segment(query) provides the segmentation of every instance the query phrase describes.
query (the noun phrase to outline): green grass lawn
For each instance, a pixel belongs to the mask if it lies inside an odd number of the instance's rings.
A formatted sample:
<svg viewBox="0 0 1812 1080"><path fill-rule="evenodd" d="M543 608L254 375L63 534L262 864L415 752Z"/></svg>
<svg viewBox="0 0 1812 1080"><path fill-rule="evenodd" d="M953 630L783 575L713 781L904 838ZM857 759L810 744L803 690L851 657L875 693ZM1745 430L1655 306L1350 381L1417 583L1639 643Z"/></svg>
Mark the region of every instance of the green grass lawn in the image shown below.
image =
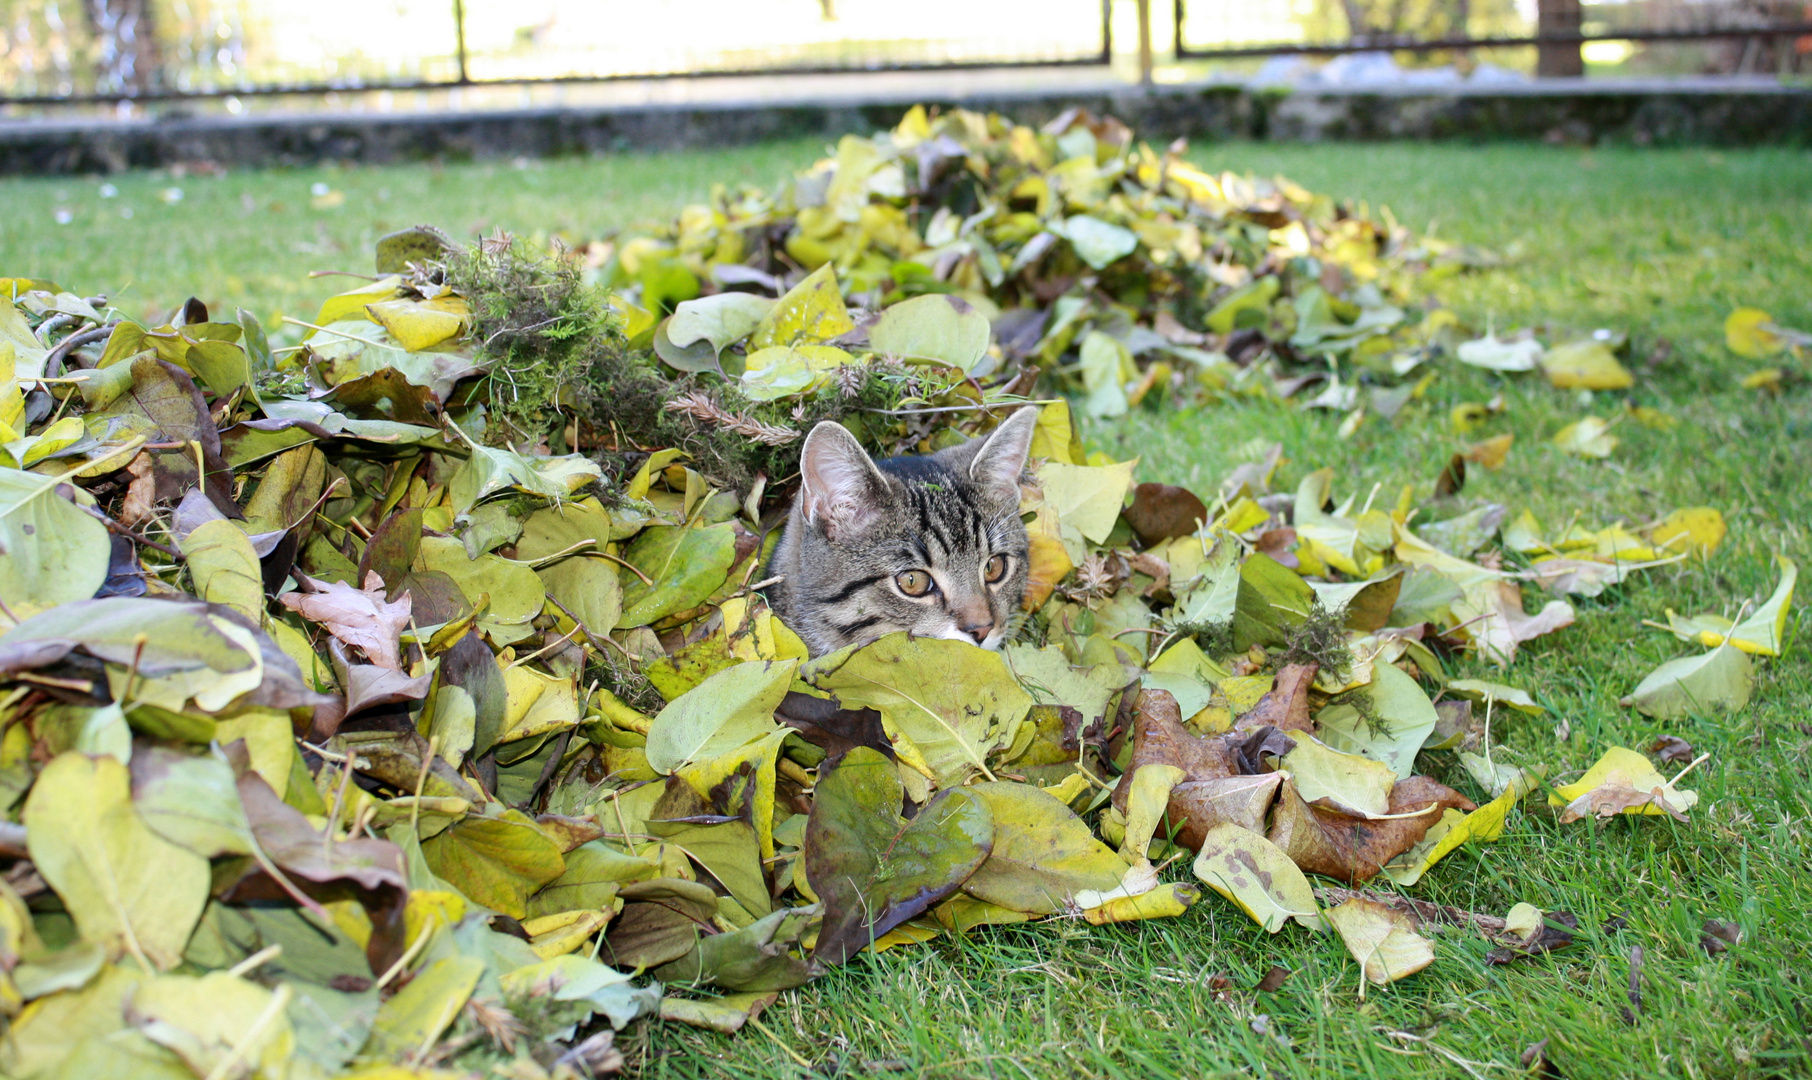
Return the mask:
<svg viewBox="0 0 1812 1080"><path fill-rule="evenodd" d="M1574 776L1612 744L1645 750L1659 734L1678 735L1711 756L1688 784L1702 796L1689 824L1631 817L1561 827L1532 799L1498 842L1456 852L1411 890L1412 895L1499 916L1518 901L1577 914L1582 932L1572 948L1505 968L1485 965L1486 942L1461 931L1437 936L1437 962L1422 974L1358 998L1358 970L1335 939L1292 928L1272 938L1212 894L1182 918L1101 930L1065 920L1000 929L856 960L782 1000L734 1040L668 1024L633 1027L619 1043L639 1075L673 1077L824 1075L962 1077L1519 1076L1523 1049L1541 1040L1565 1077L1767 1077L1812 1075L1812 901L1812 672L1801 613L1791 625L1788 657L1759 663L1756 698L1744 712L1660 725L1616 703L1655 664L1696 650L1640 623L1677 612L1728 611L1771 590L1778 551L1812 569L1812 400L1803 377L1777 397L1737 385L1754 366L1723 349L1722 318L1738 303L1764 307L1787 325L1812 326L1812 157L1802 151L1583 150L1525 146L1232 146L1199 146L1193 156L1213 168L1286 174L1314 190L1386 207L1408 226L1516 255L1509 268L1443 282L1437 294L1474 326L1538 326L1550 342L1602 326L1630 334L1637 389L1594 398L1448 364L1423 401L1340 439L1340 416L1262 403L1155 409L1090 433L1097 448L1144 458L1139 476L1210 490L1255 438L1283 442L1285 489L1311 468L1334 467L1338 494L1414 484L1425 499L1442 464L1466 439L1513 431L1517 442L1501 472L1475 470L1460 500L1530 508L1547 524L1650 521L1676 506L1712 505L1726 514L1732 533L1710 561L1647 571L1596 599L1577 600L1578 624L1530 643L1502 679L1527 689L1550 710L1544 717L1498 716L1497 733L1523 760ZM340 284L304 277L310 269L365 269L375 236L420 221L463 236L494 228L586 239L609 227L670 213L720 180L768 183L815 155L814 143L736 150L535 163L114 178L118 196L102 200L99 179L0 181L0 273L50 276L73 288L111 291L135 315L167 309L193 292L209 303L305 317ZM1602 463L1563 455L1548 440L1565 422L1622 412L1626 398L1678 418L1671 432L1620 423L1621 447ZM1478 433L1461 438L1447 426L1451 407L1502 392L1507 408ZM1744 943L1713 959L1697 943L1706 918L1739 922ZM1429 752L1422 767L1462 790L1477 793L1448 754ZM1632 948L1642 948L1641 1010L1626 1022ZM1278 992L1248 990L1273 963L1296 971ZM346 193L339 209L313 208L314 184ZM1465 662L1463 675L1492 678L1496 669Z"/></svg>

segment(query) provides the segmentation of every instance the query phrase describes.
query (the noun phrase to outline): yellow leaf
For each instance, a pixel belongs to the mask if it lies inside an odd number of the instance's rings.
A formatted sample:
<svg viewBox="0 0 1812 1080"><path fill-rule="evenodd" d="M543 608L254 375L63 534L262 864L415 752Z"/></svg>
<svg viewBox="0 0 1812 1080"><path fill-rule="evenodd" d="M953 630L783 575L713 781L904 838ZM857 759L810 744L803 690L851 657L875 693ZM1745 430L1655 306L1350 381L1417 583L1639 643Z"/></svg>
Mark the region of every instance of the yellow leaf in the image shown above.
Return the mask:
<svg viewBox="0 0 1812 1080"><path fill-rule="evenodd" d="M1464 403L1453 408L1450 414L1450 425L1457 434L1465 434L1479 427L1492 413L1487 406L1477 403Z"/></svg>
<svg viewBox="0 0 1812 1080"><path fill-rule="evenodd" d="M753 354L772 347L823 343L854 329L855 325L847 313L832 266L826 265L816 270L787 292L755 329L748 345L752 360Z"/></svg>
<svg viewBox="0 0 1812 1080"><path fill-rule="evenodd" d="M1100 925L1182 915L1200 896L1200 890L1195 886L1185 883L1168 883L1136 896L1114 898L1082 912L1085 920L1094 925Z"/></svg>
<svg viewBox="0 0 1812 1080"><path fill-rule="evenodd" d="M527 920L521 925L531 938L530 947L542 961L575 951L615 916L613 910L578 910Z"/></svg>
<svg viewBox="0 0 1812 1080"><path fill-rule="evenodd" d="M1173 765L1149 763L1140 767L1133 773L1131 787L1127 799L1125 831L1120 851L1129 863L1146 858L1149 844L1164 815L1172 789L1186 777L1184 770Z"/></svg>
<svg viewBox="0 0 1812 1080"><path fill-rule="evenodd" d="M1467 460L1494 470L1502 466L1514 441L1514 434L1505 433L1469 446L1464 455Z"/></svg>
<svg viewBox="0 0 1812 1080"><path fill-rule="evenodd" d="M1022 600L1022 607L1029 611L1037 611L1050 598L1057 584L1070 574L1074 567L1063 543L1055 515L1047 509L1039 513L1028 528L1028 578Z"/></svg>
<svg viewBox="0 0 1812 1080"><path fill-rule="evenodd" d="M1587 417L1564 427L1553 437L1553 442L1567 452L1587 457L1608 458L1620 441L1616 436L1608 434L1610 423L1597 417Z"/></svg>
<svg viewBox="0 0 1812 1080"><path fill-rule="evenodd" d="M1555 786L1548 800L1550 807L1567 807L1590 793L1606 788L1628 789L1644 793L1655 792L1677 811L1683 812L1697 804L1697 792L1673 788L1644 755L1628 748L1613 746L1578 780L1570 784ZM1652 803L1626 807L1617 812L1654 816L1664 815L1666 811Z"/></svg>
<svg viewBox="0 0 1812 1080"><path fill-rule="evenodd" d="M1727 638L1738 649L1747 653L1771 656L1779 655L1784 644L1786 623L1797 581L1797 567L1793 560L1777 554L1776 558L1783 575L1772 595L1739 624L1721 615L1706 614L1685 618L1668 609L1669 628L1682 640L1696 641L1710 648L1721 646Z"/></svg>
<svg viewBox="0 0 1812 1080"><path fill-rule="evenodd" d="M1262 525L1270 519L1270 513L1248 496L1242 496L1227 508L1226 512L1214 523L1216 527L1230 533L1243 534Z"/></svg>
<svg viewBox="0 0 1812 1080"><path fill-rule="evenodd" d="M1775 367L1766 367L1758 370L1744 377L1741 381L1741 386L1745 389L1779 392L1781 388L1784 375L1782 369Z"/></svg>
<svg viewBox="0 0 1812 1080"><path fill-rule="evenodd" d="M1725 521L1717 509L1709 507L1692 507L1673 510L1647 533L1649 538L1656 546L1703 556L1716 550L1727 532Z"/></svg>
<svg viewBox="0 0 1812 1080"><path fill-rule="evenodd" d="M1427 967L1435 960L1431 943L1416 933L1414 921L1407 915L1375 900L1355 898L1323 913L1361 967L1366 980L1380 986L1402 979Z"/></svg>
<svg viewBox="0 0 1812 1080"><path fill-rule="evenodd" d="M1234 824L1221 824L1207 834L1193 867L1196 876L1220 895L1233 902L1270 933L1276 933L1292 919L1309 929L1321 926L1321 918L1311 886L1295 863L1280 849L1264 837Z"/></svg>
<svg viewBox="0 0 1812 1080"><path fill-rule="evenodd" d="M1563 345L1548 351L1539 361L1553 386L1564 389L1581 388L1596 390L1628 389L1634 382L1632 374L1621 365L1607 345L1596 340L1582 340Z"/></svg>
<svg viewBox="0 0 1812 1080"><path fill-rule="evenodd" d="M402 279L397 275L389 275L367 285L329 298L323 304L315 320L316 325L325 326L347 319L369 318L367 306L374 303L391 299L399 293ZM310 330L303 339L313 336L314 331Z"/></svg>
<svg viewBox="0 0 1812 1080"><path fill-rule="evenodd" d="M1029 456L1073 465L1078 463L1073 452L1076 443L1071 412L1067 400L1059 400L1039 407L1038 421L1029 450Z"/></svg>
<svg viewBox="0 0 1812 1080"><path fill-rule="evenodd" d="M1089 540L1099 544L1106 540L1119 516L1137 464L1135 460L1103 466L1070 465L1048 460L1037 470L1038 481L1044 492L1046 504L1055 511L1061 524L1076 529Z"/></svg>
<svg viewBox="0 0 1812 1080"><path fill-rule="evenodd" d="M410 891L405 908L405 942L413 944L425 930L456 925L465 917L468 902L462 894L447 890L414 889Z"/></svg>
<svg viewBox="0 0 1812 1080"><path fill-rule="evenodd" d="M366 312L371 319L383 326L393 339L409 352L418 352L456 337L467 325L469 313L464 301L455 296L426 301L392 300L367 305Z"/></svg>
<svg viewBox="0 0 1812 1080"><path fill-rule="evenodd" d="M1770 315L1760 309L1745 307L1732 310L1725 323L1726 343L1731 351L1745 358L1760 359L1781 351L1785 343Z"/></svg>

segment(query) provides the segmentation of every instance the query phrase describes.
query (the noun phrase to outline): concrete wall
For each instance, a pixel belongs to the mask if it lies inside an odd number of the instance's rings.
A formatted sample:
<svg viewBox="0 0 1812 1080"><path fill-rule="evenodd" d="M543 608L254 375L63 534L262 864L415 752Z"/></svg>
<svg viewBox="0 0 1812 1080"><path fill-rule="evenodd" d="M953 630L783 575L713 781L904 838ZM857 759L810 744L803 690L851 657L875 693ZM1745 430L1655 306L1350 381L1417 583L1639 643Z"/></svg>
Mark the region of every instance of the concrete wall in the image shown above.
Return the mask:
<svg viewBox="0 0 1812 1080"><path fill-rule="evenodd" d="M944 102L1040 123L1073 104L1116 115L1153 143L1182 136L1198 141L1231 138L1307 141L1412 138L1480 140L1515 139L1705 145L1812 144L1812 90L1761 83L1613 85L1558 80L1524 85L1408 91L1386 87L1264 90L1224 86L1185 86L1059 96L1048 92L970 96ZM362 113L156 119L0 122L0 175L97 173L205 161L236 167L307 164L340 160L370 163L538 156L744 144L785 137L831 136L892 126L911 102L877 101L739 105L535 108L476 112Z"/></svg>

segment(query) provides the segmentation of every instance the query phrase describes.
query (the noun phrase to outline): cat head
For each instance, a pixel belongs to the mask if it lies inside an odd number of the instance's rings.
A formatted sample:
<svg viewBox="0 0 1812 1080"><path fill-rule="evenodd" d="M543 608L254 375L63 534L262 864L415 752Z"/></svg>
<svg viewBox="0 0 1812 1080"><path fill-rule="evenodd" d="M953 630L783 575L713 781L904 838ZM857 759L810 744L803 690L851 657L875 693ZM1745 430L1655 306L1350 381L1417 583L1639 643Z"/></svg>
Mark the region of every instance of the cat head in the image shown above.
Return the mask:
<svg viewBox="0 0 1812 1080"><path fill-rule="evenodd" d="M1037 419L1037 409L1021 408L989 434L932 455L873 461L847 429L829 420L814 427L803 448L796 525L803 528L794 582L789 583L801 631L817 652L896 631L998 647L1013 627L1027 577L1028 540L1019 512L1019 486Z"/></svg>

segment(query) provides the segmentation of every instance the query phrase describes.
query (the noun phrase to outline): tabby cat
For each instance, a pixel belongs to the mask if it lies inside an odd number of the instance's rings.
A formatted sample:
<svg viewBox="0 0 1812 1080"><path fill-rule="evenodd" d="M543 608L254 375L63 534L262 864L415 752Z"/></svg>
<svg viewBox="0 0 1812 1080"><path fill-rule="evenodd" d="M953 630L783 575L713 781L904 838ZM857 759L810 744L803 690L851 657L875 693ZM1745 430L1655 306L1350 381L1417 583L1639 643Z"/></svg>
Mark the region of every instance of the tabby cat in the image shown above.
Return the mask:
<svg viewBox="0 0 1812 1080"><path fill-rule="evenodd" d="M1036 408L1015 411L990 434L929 455L872 460L849 431L833 421L821 422L810 432L802 450L801 488L764 576L782 578L766 592L775 613L802 638L814 656L895 631L997 647L1012 633L1027 579L1029 539L1019 515L1019 486L1036 423Z"/></svg>

